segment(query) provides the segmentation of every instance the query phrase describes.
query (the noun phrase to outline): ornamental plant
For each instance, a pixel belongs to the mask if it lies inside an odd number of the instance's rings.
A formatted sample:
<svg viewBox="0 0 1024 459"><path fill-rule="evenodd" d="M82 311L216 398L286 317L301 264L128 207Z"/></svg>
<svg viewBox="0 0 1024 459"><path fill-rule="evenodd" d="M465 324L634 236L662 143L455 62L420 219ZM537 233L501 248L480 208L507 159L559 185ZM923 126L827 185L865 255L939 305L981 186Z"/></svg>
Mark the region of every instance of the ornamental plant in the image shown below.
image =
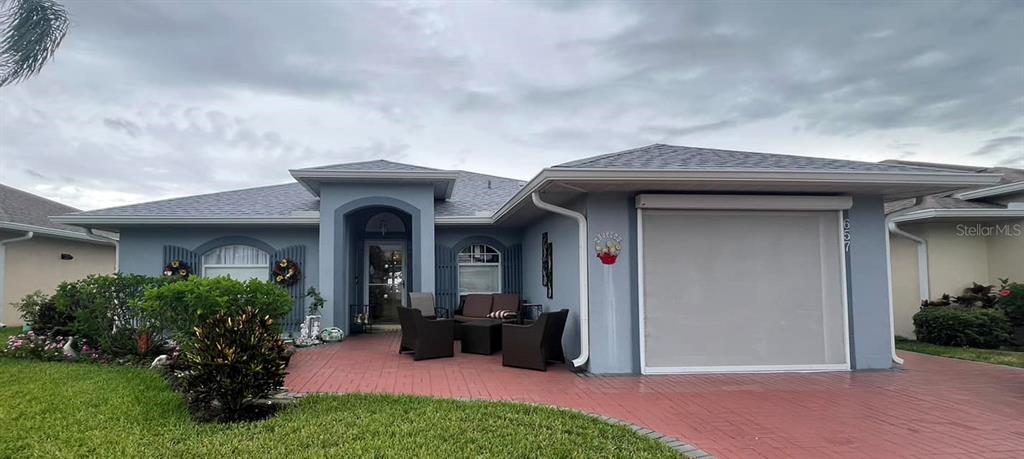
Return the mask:
<svg viewBox="0 0 1024 459"><path fill-rule="evenodd" d="M213 418L225 421L236 421L250 418L255 409L253 402L268 395L283 386L286 373L287 353L278 328L271 317L254 308L245 308L237 315L218 313L195 329L194 335L184 347L177 375L180 379L179 388L184 391L193 407L197 405L208 408Z"/></svg>
<svg viewBox="0 0 1024 459"><path fill-rule="evenodd" d="M319 291L314 287L312 286L307 290L306 295L310 300L308 307L308 315L314 316L319 315L325 303L325 299L321 295Z"/></svg>
<svg viewBox="0 0 1024 459"><path fill-rule="evenodd" d="M7 340L6 346L0 354L6 357L23 358L28 358L49 361L59 361L68 359L62 350L71 338L54 337L29 331L29 333L11 336Z"/></svg>
<svg viewBox="0 0 1024 459"><path fill-rule="evenodd" d="M1014 326L1024 326L1024 283L1014 282L1009 282L1009 279L1000 279L1001 286L996 295L998 307L1002 310Z"/></svg>
<svg viewBox="0 0 1024 459"><path fill-rule="evenodd" d="M192 277L186 281L173 282L145 292L141 305L144 314L180 342L185 342L193 338L195 328L200 327L218 315L237 316L249 309L256 311L259 315L277 319L287 315L292 309L292 299L286 290L270 282L255 280L241 282L227 277L205 278Z"/></svg>

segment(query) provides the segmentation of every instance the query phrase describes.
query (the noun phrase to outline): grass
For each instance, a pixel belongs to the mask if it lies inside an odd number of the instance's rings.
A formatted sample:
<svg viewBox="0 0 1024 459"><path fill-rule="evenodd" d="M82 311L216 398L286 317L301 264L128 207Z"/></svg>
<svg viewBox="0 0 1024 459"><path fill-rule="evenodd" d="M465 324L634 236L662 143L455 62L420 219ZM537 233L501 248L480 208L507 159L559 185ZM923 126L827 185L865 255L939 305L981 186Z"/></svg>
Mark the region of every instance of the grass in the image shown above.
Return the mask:
<svg viewBox="0 0 1024 459"><path fill-rule="evenodd" d="M505 403L443 400L415 397L377 395L309 396L268 420L245 424L196 424L190 419L179 396L171 391L159 375L143 369L85 364L50 363L0 358L0 457L286 457L677 457L674 452L659 442L581 414L542 407Z"/></svg>
<svg viewBox="0 0 1024 459"><path fill-rule="evenodd" d="M938 345L908 340L897 340L896 345L897 349L915 352L959 359L1024 368L1024 352L970 348Z"/></svg>
<svg viewBox="0 0 1024 459"><path fill-rule="evenodd" d="M6 343L8 337L21 333L21 327L5 327L0 329L0 346Z"/></svg>

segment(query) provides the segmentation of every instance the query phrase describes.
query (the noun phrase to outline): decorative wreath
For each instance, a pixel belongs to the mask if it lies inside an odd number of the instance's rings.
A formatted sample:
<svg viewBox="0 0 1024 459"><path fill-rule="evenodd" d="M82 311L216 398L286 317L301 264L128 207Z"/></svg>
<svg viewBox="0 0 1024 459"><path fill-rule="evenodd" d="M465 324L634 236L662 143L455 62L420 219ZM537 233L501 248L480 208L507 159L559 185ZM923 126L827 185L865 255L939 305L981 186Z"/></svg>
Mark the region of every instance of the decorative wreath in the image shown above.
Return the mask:
<svg viewBox="0 0 1024 459"><path fill-rule="evenodd" d="M173 260L163 269L163 275L168 277L173 276L177 276L184 280L188 279L192 272L192 271L188 264L180 260Z"/></svg>
<svg viewBox="0 0 1024 459"><path fill-rule="evenodd" d="M290 286L296 283L301 278L301 271L299 266L295 261L285 258L275 263L272 271L274 280L277 284L285 286Z"/></svg>

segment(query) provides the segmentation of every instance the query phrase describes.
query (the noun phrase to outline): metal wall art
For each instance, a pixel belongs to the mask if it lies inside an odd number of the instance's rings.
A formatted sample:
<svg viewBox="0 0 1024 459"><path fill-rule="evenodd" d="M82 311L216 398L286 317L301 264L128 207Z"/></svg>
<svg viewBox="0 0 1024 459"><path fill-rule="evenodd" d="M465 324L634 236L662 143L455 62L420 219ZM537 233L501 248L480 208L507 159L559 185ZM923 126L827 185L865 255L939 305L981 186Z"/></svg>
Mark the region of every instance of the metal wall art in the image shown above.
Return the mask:
<svg viewBox="0 0 1024 459"><path fill-rule="evenodd" d="M542 285L546 287L546 295L548 299L553 299L553 247L548 238L548 233L544 232L542 235Z"/></svg>

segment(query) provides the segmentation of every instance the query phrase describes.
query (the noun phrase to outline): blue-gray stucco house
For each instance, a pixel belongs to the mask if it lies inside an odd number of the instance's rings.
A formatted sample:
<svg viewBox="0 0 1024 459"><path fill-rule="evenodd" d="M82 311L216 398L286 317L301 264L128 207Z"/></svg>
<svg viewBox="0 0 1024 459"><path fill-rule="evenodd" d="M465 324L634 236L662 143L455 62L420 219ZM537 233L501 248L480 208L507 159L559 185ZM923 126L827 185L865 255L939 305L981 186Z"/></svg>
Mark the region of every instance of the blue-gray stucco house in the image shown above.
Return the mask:
<svg viewBox="0 0 1024 459"><path fill-rule="evenodd" d="M297 262L303 274L291 290L297 301L293 319L302 315L301 293L312 285L328 300L323 315L324 324L349 330L367 303L380 310L403 303L408 291L434 292L440 307L452 310L466 292L511 292L548 310L567 308L571 311L562 345L574 364L594 373L669 373L747 371L803 371L889 368L894 360L884 201L994 183L999 177L909 166L664 145L653 145L547 167L528 182L464 171L435 169L381 160L290 170L294 183L173 199L53 217L55 222L118 232L119 271L158 276L172 259L186 261L197 276L270 277L270 264L284 257ZM550 283L544 275L545 257L550 265Z"/></svg>

